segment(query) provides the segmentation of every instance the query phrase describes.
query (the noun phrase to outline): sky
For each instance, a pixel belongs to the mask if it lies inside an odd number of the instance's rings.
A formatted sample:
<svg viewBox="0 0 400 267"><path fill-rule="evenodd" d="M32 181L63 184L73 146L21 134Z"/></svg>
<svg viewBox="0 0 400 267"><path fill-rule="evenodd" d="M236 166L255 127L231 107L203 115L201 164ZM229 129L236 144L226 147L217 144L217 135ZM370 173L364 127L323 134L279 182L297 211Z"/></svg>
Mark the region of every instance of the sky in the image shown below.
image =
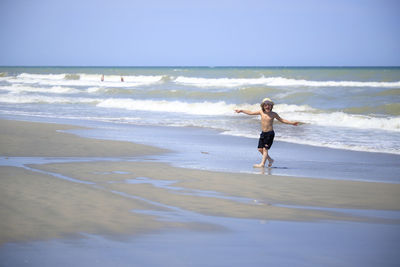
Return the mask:
<svg viewBox="0 0 400 267"><path fill-rule="evenodd" d="M0 65L7 66L400 66L400 1L394 0L212 0L107 0L0 0Z"/></svg>

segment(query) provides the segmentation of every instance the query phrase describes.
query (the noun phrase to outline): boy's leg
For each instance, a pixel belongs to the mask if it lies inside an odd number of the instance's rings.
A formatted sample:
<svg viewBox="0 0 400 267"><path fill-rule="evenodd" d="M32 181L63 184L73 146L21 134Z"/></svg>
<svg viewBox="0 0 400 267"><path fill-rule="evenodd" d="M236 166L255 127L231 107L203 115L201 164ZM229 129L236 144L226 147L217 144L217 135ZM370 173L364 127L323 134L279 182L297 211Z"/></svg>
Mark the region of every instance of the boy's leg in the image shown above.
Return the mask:
<svg viewBox="0 0 400 267"><path fill-rule="evenodd" d="M269 161L268 167L271 167L274 161L268 154L268 149L264 148L263 147L263 151L262 155L263 153L262 159L260 164L255 164L253 167L263 168L264 167L267 160Z"/></svg>
<svg viewBox="0 0 400 267"><path fill-rule="evenodd" d="M260 164L256 164L252 167L261 167L261 168L265 166L265 163L268 157L268 150L265 148L263 148L262 159Z"/></svg>
<svg viewBox="0 0 400 267"><path fill-rule="evenodd" d="M271 167L274 161L268 154L267 158L268 162L269 162L268 167ZM267 152L268 152L268 151L266 148Z"/></svg>

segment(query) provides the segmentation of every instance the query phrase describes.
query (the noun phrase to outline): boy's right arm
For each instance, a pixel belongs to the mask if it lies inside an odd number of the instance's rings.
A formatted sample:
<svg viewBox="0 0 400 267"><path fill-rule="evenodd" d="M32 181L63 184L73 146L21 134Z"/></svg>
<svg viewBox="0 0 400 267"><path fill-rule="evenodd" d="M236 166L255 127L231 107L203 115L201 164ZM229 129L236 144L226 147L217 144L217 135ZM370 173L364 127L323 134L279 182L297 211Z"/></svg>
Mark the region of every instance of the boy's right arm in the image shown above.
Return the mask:
<svg viewBox="0 0 400 267"><path fill-rule="evenodd" d="M260 111L261 113L260 109L259 111L251 111L247 110L235 109L235 112L238 113L244 113L248 115L260 115Z"/></svg>

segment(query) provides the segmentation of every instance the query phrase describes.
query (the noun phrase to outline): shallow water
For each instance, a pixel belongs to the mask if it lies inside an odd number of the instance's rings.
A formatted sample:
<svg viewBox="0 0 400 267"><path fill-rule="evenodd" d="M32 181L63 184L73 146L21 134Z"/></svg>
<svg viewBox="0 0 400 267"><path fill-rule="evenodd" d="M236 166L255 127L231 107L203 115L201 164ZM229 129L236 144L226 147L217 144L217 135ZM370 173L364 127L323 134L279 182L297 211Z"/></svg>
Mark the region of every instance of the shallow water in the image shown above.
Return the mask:
<svg viewBox="0 0 400 267"><path fill-rule="evenodd" d="M138 126L114 124L97 124L97 128L89 130L74 130L70 132L83 136L95 138L128 141L170 149L172 153L144 157L144 159L161 161L180 167L233 172L240 172L273 175L298 176L320 178L400 183L400 155L380 153L362 152L326 148L275 141L270 151L270 155L275 159L273 168L257 169L252 167L254 163L258 163L261 159L261 155L257 150L257 140L250 138L221 135L216 131L198 128L163 127L151 126Z"/></svg>
<svg viewBox="0 0 400 267"><path fill-rule="evenodd" d="M187 127L142 126L127 124L94 121L18 116L9 116L5 118L11 119L68 124L91 127L91 129L70 130L68 132L85 137L102 139L126 141L158 147L171 150L171 152L162 154L128 159L123 160L138 160L166 162L174 166L180 167L219 171L253 173L257 174L293 176L362 181L400 183L400 155L384 153L363 152L329 148L275 141L270 151L270 155L275 160L273 168L258 169L252 167L254 163L259 163L261 156L257 149L258 139L226 135L221 135L219 131L201 128ZM31 161L39 163L46 163L45 158L28 159L20 158L15 158L13 164L26 164ZM62 158L57 159L53 158L46 162L60 161L66 160ZM118 158L104 158L100 160L121 160ZM92 160L78 158L77 161Z"/></svg>

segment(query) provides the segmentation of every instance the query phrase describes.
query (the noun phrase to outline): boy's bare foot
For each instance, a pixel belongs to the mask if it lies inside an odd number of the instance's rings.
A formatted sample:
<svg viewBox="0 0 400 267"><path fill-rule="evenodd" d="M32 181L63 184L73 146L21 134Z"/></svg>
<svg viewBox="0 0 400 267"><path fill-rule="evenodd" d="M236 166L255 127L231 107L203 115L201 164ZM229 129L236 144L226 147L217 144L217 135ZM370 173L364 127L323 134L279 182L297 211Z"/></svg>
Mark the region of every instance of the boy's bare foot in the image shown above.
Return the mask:
<svg viewBox="0 0 400 267"><path fill-rule="evenodd" d="M261 164L254 164L253 167L256 168L264 168L265 166Z"/></svg>
<svg viewBox="0 0 400 267"><path fill-rule="evenodd" d="M272 167L272 165L274 162L274 161L271 157L271 161L270 159L269 162L268 167Z"/></svg>

